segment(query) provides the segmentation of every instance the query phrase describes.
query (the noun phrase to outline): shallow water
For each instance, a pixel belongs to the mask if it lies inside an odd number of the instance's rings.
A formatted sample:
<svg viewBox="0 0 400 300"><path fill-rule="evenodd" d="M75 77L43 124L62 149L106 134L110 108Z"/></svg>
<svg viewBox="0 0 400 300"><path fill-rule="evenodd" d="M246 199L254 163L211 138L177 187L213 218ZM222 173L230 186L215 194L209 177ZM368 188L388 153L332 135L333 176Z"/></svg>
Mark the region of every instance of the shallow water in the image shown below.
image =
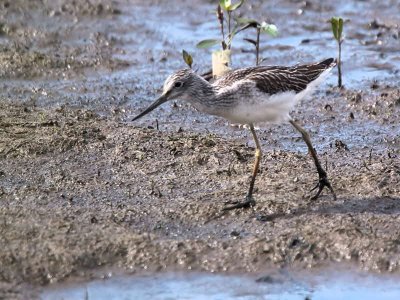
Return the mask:
<svg viewBox="0 0 400 300"><path fill-rule="evenodd" d="M52 287L41 294L43 300L64 299L76 300L87 299L192 299L200 300L205 299L285 299L289 300L306 299L365 299L400 299L400 286L397 278L358 273L330 271L313 275L304 273L293 275L282 272L277 274L258 277L243 275L227 275L203 273L169 273L153 275L117 277L105 280L97 280L89 283L66 286Z"/></svg>
<svg viewBox="0 0 400 300"><path fill-rule="evenodd" d="M397 81L397 73L400 69L400 62L397 50L397 41L392 35L393 29L385 29L383 24L391 24L392 20L397 20L389 1L376 5L367 1L352 3L341 1L335 7L331 4L313 4L309 7L304 8L302 14L296 13L296 6L300 9L301 5L287 4L278 1L256 4L243 14L259 19L266 19L277 24L280 34L274 38L262 34L261 45L261 57L265 59L262 64L269 65L273 64L290 65L319 60L337 55L337 44L333 38L328 21L332 15L341 15L345 20L345 39L342 46L343 76L343 83L348 90L367 90L374 80L381 84L395 85ZM152 69L151 65L140 65L141 81L153 89L145 94L138 93L126 104L128 112L134 111L125 118L126 122L157 97L164 80L173 70L185 67L178 53L184 48L194 56L194 68L202 72L207 70L210 65L210 52L216 48L198 50L195 46L200 40L219 37L219 31L212 5L203 3L202 10L194 11L184 6L150 7L137 7L135 14L122 17L128 22L135 22L154 34L156 38L148 41L144 40L141 46L149 50L156 59L164 56L169 58L160 64L160 69ZM177 105L164 105L144 118L134 123L155 126L149 120L157 119L162 129L175 131L181 128L201 132L207 131L235 138L243 138L243 132L230 127L228 122L214 117L197 112L181 101L176 101ZM360 135L360 131L398 133L396 128L393 132L390 124L380 124L375 120L358 114L357 118L364 118L350 124L343 122L328 129L319 123L320 134L333 137L324 144L319 143L315 146L319 149L330 145L335 134L335 139L343 140L351 148L358 147L363 148L367 144L382 145L386 150L386 145L379 142L383 137L375 135ZM232 63L234 68L253 65L255 57L253 47L242 38L254 38L254 31L249 30L235 36L233 42ZM338 97L327 96L326 102L322 104L318 103L299 105L295 108L304 113L305 107L310 106L313 113L318 106L324 106L327 102L339 110L351 112L342 98L332 104L332 100ZM301 142L294 145L292 141L279 140L275 148L280 149L306 151L306 146ZM117 76L123 81L138 75L138 65L119 72ZM321 92L337 84L337 71L336 68L321 86ZM270 126L260 125L271 133L279 132L282 137L282 129L277 129L274 125ZM135 39L137 32L131 32L126 35L131 39ZM375 21L379 24L378 28L371 28L370 23ZM146 20L140 19L139 15L147 15ZM127 44L127 53L134 52ZM292 136L292 130L288 126L288 134ZM338 132L337 127L346 124ZM170 50L177 45L179 49ZM346 116L341 118L346 121Z"/></svg>

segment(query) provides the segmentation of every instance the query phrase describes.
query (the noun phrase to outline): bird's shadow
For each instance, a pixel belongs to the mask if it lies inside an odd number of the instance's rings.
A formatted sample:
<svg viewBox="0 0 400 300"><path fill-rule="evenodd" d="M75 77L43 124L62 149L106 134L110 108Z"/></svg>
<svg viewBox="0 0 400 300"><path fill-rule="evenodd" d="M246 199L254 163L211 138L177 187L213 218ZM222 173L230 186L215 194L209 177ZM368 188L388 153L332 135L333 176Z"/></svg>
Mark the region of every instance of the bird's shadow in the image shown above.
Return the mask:
<svg viewBox="0 0 400 300"><path fill-rule="evenodd" d="M268 222L280 219L287 219L304 215L317 214L319 215L324 214L351 214L370 213L390 215L400 213L400 197L389 197L354 198L337 200L337 204L324 205L321 199L318 204L318 208L314 208L316 204L315 202L311 202L306 205L293 210L289 213L280 212L271 214L265 214L261 211L255 212L255 218L259 221L264 222Z"/></svg>

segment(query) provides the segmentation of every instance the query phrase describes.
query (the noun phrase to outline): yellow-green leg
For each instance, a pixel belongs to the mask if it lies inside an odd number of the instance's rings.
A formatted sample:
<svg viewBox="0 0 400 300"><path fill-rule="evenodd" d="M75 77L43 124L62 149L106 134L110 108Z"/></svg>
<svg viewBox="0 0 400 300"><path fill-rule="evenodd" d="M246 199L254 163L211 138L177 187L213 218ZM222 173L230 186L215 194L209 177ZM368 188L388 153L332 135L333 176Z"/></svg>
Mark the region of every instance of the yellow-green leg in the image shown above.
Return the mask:
<svg viewBox="0 0 400 300"><path fill-rule="evenodd" d="M255 201L253 197L253 192L255 181L258 171L262 155L261 147L255 131L254 126L253 124L249 124L250 130L252 134L256 146L255 157L255 161L253 169L253 172L248 192L246 198L244 202L240 202L228 207L226 207L222 210L230 210L240 208L246 208L255 206Z"/></svg>

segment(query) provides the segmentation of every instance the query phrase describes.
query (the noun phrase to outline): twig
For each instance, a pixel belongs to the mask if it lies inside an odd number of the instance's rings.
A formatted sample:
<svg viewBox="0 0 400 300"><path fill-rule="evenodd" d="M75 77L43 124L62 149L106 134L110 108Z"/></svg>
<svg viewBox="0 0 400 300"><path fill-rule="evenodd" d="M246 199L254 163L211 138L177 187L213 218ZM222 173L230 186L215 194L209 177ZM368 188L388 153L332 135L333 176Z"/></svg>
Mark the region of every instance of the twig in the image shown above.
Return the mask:
<svg viewBox="0 0 400 300"><path fill-rule="evenodd" d="M224 18L223 11L220 5L218 5L217 10L217 17L218 19L220 24L220 28L222 36L222 40L221 45L222 43L222 49L225 50L226 48L225 38L224 25L224 21L223 23Z"/></svg>

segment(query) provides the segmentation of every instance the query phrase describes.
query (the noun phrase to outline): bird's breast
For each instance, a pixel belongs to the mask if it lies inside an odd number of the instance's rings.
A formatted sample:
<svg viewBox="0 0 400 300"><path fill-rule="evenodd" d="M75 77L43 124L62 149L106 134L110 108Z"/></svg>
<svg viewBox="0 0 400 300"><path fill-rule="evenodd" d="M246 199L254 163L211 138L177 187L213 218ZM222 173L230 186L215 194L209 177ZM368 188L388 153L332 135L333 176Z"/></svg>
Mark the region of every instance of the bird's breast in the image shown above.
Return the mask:
<svg viewBox="0 0 400 300"><path fill-rule="evenodd" d="M268 95L264 93L260 93L254 94L248 97L242 97L233 102L233 106L228 106L223 109L216 110L220 116L225 118L232 122L244 124L265 122L274 123L282 122L288 120L289 114L297 100L294 92L286 92L273 95Z"/></svg>

